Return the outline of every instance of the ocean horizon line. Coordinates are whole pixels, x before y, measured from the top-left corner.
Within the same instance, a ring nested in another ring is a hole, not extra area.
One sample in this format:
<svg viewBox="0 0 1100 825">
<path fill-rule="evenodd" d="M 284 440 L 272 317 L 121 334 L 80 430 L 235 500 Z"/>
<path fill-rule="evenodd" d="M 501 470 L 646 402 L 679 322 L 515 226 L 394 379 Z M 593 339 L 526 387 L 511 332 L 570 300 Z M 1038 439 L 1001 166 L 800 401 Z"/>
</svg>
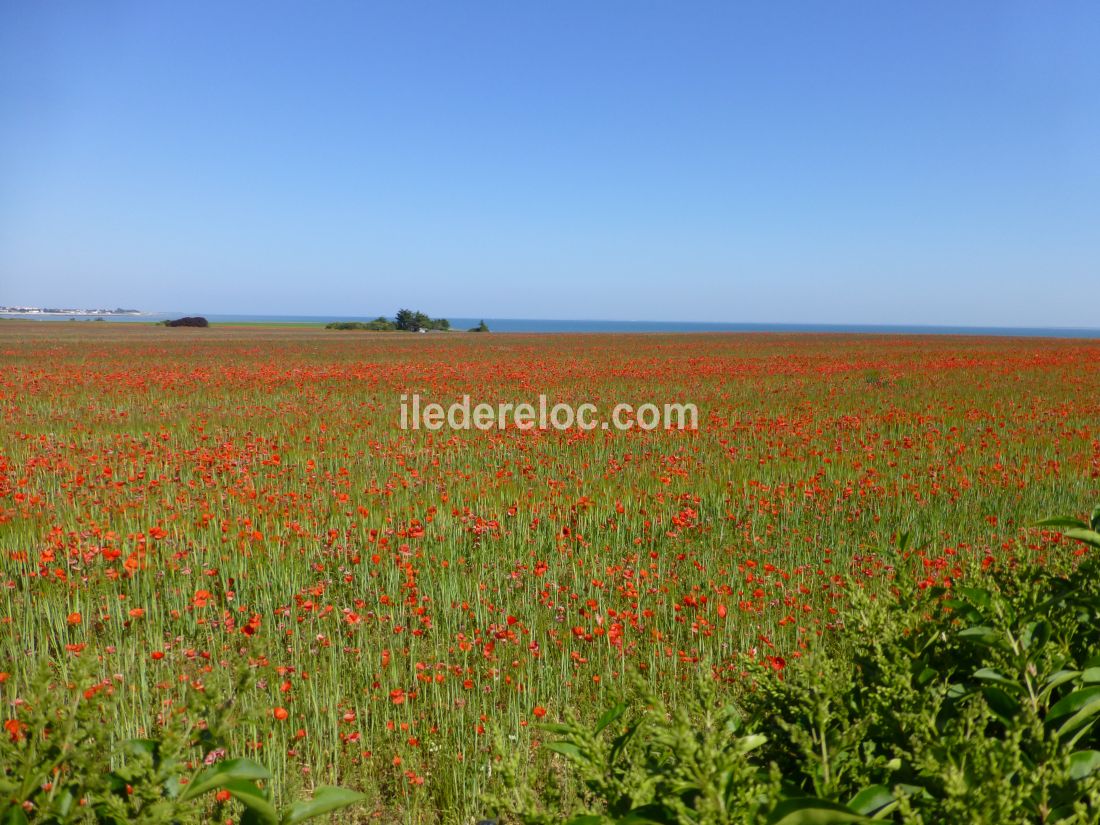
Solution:
<svg viewBox="0 0 1100 825">
<path fill-rule="evenodd" d="M 494 333 L 538 333 L 753 332 L 973 335 L 1040 337 L 1100 338 L 1100 328 L 1065 326 L 1009 326 L 989 325 L 793 322 L 664 321 L 645 319 L 629 320 L 597 319 L 501 318 L 447 317 L 453 328 L 459 330 L 475 326 L 483 319 Z M 74 320 L 78 322 L 103 321 L 114 323 L 149 323 L 189 315 L 202 315 L 213 323 L 231 323 L 316 324 L 343 321 L 373 321 L 378 315 L 227 313 L 177 312 L 151 311 L 133 315 L 100 315 L 0 313 L 0 317 L 57 322 Z"/>
</svg>

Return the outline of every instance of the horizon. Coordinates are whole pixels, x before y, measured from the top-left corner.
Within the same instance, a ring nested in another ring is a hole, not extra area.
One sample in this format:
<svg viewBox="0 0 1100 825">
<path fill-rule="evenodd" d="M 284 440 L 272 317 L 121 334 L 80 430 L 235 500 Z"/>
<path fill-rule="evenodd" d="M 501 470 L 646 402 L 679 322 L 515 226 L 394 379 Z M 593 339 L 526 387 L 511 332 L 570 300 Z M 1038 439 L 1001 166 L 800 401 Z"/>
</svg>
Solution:
<svg viewBox="0 0 1100 825">
<path fill-rule="evenodd" d="M 809 332 L 866 332 L 873 333 L 896 331 L 903 334 L 917 330 L 921 332 L 974 335 L 1012 333 L 1091 333 L 1082 337 L 1088 339 L 1100 334 L 1100 324 L 1071 325 L 1067 324 L 1032 325 L 891 323 L 887 322 L 788 322 L 768 320 L 701 320 L 634 318 L 623 319 L 588 317 L 573 318 L 465 316 L 443 314 L 438 317 L 456 325 L 451 331 L 461 331 L 466 324 L 480 321 L 493 324 L 546 324 L 546 328 L 490 330 L 504 333 L 628 332 Z M 36 315 L 28 320 L 62 321 L 77 313 L 103 312 L 112 314 L 79 316 L 82 320 L 133 321 L 190 316 L 203 316 L 222 324 L 232 325 L 236 319 L 248 319 L 249 323 L 269 321 L 275 324 L 295 325 L 339 321 L 367 321 L 393 317 L 384 313 L 349 314 L 345 313 L 206 313 L 200 310 L 127 310 L 123 313 L 103 307 L 67 307 L 62 311 L 51 311 L 47 318 Z M 663 328 L 615 330 L 584 327 L 602 324 L 627 326 L 658 325 Z M 15 320 L 28 317 L 28 313 L 0 311 L 0 318 Z M 716 330 L 699 330 L 694 327 L 724 327 Z M 575 330 L 553 325 L 578 325 Z M 45 313 L 46 307 L 34 306 Z"/>
<path fill-rule="evenodd" d="M 209 314 L 328 315 L 330 306 L 418 306 L 430 315 L 472 318 L 770 324 L 1091 329 L 1090 290 L 1100 277 L 1100 98 L 1099 7 L 1094 4 L 776 5 L 762 8 L 707 4 L 675 9 L 565 4 L 546 10 L 488 3 L 391 8 L 332 3 L 319 12 L 287 4 L 153 6 L 119 1 L 104 6 L 8 4 L 0 12 L 0 117 L 11 126 L 0 137 L 0 303 L 45 306 L 203 306 Z"/>
</svg>

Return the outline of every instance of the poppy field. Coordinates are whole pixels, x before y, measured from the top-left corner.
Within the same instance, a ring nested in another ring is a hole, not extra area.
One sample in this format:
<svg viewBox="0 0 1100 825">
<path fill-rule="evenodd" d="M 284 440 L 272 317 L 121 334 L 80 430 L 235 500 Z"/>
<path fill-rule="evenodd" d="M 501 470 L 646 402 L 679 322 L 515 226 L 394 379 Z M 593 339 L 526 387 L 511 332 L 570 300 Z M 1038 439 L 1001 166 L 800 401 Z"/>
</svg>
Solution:
<svg viewBox="0 0 1100 825">
<path fill-rule="evenodd" d="M 319 785 L 340 785 L 364 793 L 355 821 L 464 823 L 483 818 L 503 752 L 531 754 L 531 783 L 546 771 L 543 724 L 570 714 L 591 721 L 638 680 L 672 707 L 706 675 L 720 694 L 783 679 L 788 669 L 845 629 L 853 597 L 889 594 L 903 575 L 918 590 L 958 588 L 1018 559 L 1041 564 L 1083 553 L 1057 530 L 1028 526 L 1048 515 L 1083 512 L 1100 499 L 1100 341 L 946 336 L 776 334 L 652 335 L 406 334 L 283 328 L 162 329 L 140 324 L 0 323 L 0 712 L 10 738 L 20 737 L 20 701 L 45 667 L 61 681 L 80 663 L 83 696 L 100 703 L 111 738 L 148 737 L 186 707 L 189 692 L 232 694 L 240 717 L 233 732 L 234 755 L 254 757 L 269 769 L 278 794 L 295 800 Z M 411 392 L 446 404 L 464 396 L 492 404 L 546 396 L 568 404 L 694 403 L 700 409 L 698 430 L 401 430 L 398 399 Z"/>
</svg>

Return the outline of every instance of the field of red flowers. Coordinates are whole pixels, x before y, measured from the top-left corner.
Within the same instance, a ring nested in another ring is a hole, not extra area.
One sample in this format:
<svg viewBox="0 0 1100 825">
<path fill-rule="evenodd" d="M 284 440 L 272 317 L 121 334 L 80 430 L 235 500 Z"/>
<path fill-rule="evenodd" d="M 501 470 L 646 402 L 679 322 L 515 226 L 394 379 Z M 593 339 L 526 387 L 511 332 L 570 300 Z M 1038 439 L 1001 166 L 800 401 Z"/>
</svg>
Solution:
<svg viewBox="0 0 1100 825">
<path fill-rule="evenodd" d="M 1056 533 L 1027 528 L 1030 521 L 1100 501 L 1100 342 L 1079 340 L 825 335 L 415 335 L 253 328 L 170 330 L 135 325 L 4 322 L 0 329 L 0 713 L 7 717 L 43 662 L 95 661 L 100 681 L 89 686 L 114 702 L 118 738 L 150 734 L 189 690 L 232 683 L 242 667 L 254 675 L 242 697 L 237 751 L 259 757 L 291 797 L 320 782 L 362 789 L 380 820 L 469 822 L 492 779 L 494 747 L 537 748 L 536 722 L 570 709 L 596 715 L 637 671 L 671 702 L 705 667 L 732 691 L 747 680 L 772 678 L 842 625 L 852 589 L 881 590 L 903 566 L 924 586 L 954 584 L 1009 556 L 1074 552 Z M 397 425 L 402 392 L 446 403 L 464 395 L 489 403 L 548 398 L 574 404 L 693 402 L 700 410 L 698 431 L 402 431 Z"/>
</svg>

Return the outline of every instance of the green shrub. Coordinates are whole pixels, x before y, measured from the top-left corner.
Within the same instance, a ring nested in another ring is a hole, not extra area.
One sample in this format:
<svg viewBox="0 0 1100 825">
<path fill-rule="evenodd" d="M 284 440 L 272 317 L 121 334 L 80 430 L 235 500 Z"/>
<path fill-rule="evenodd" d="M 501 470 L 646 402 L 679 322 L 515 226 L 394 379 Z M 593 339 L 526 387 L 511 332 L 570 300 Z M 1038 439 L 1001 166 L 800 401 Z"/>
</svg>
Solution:
<svg viewBox="0 0 1100 825">
<path fill-rule="evenodd" d="M 758 823 L 803 825 L 877 820 L 910 823 L 1089 823 L 1100 814 L 1100 564 L 1088 558 L 1064 574 L 1031 563 L 990 570 L 976 585 L 932 592 L 913 587 L 884 602 L 855 595 L 845 643 L 787 666 L 782 677 L 763 680 L 743 691 L 734 702 L 720 703 L 714 684 L 701 686 L 690 706 L 668 711 L 656 698 L 636 688 L 630 700 L 611 708 L 594 726 L 572 718 L 542 727 L 557 738 L 545 745 L 558 761 L 547 766 L 551 777 L 564 768 L 570 781 L 552 780 L 536 790 L 521 786 L 515 764 L 506 758 L 496 803 L 504 815 L 528 823 Z M 1100 510 L 1087 523 L 1063 518 L 1043 523 L 1068 527 L 1068 535 L 1100 549 Z"/>
<path fill-rule="evenodd" d="M 92 670 L 80 660 L 73 673 L 63 677 L 44 669 L 27 695 L 11 703 L 0 740 L 0 821 L 3 825 L 89 823 L 104 825 L 201 823 L 224 820 L 229 812 L 239 812 L 241 825 L 293 825 L 361 802 L 364 796 L 342 788 L 318 787 L 311 798 L 277 809 L 268 783 L 271 774 L 260 764 L 248 758 L 228 758 L 225 747 L 236 717 L 233 699 L 219 700 L 213 689 L 191 690 L 187 704 L 170 713 L 158 738 L 112 741 L 111 714 L 118 709 L 102 699 L 104 682 L 90 684 Z M 243 673 L 229 696 L 240 694 L 249 676 Z"/>
<path fill-rule="evenodd" d="M 394 331 L 396 328 L 393 322 L 383 317 L 379 317 L 372 321 L 368 322 L 331 322 L 326 325 L 325 329 L 338 330 L 386 331 Z"/>
</svg>

